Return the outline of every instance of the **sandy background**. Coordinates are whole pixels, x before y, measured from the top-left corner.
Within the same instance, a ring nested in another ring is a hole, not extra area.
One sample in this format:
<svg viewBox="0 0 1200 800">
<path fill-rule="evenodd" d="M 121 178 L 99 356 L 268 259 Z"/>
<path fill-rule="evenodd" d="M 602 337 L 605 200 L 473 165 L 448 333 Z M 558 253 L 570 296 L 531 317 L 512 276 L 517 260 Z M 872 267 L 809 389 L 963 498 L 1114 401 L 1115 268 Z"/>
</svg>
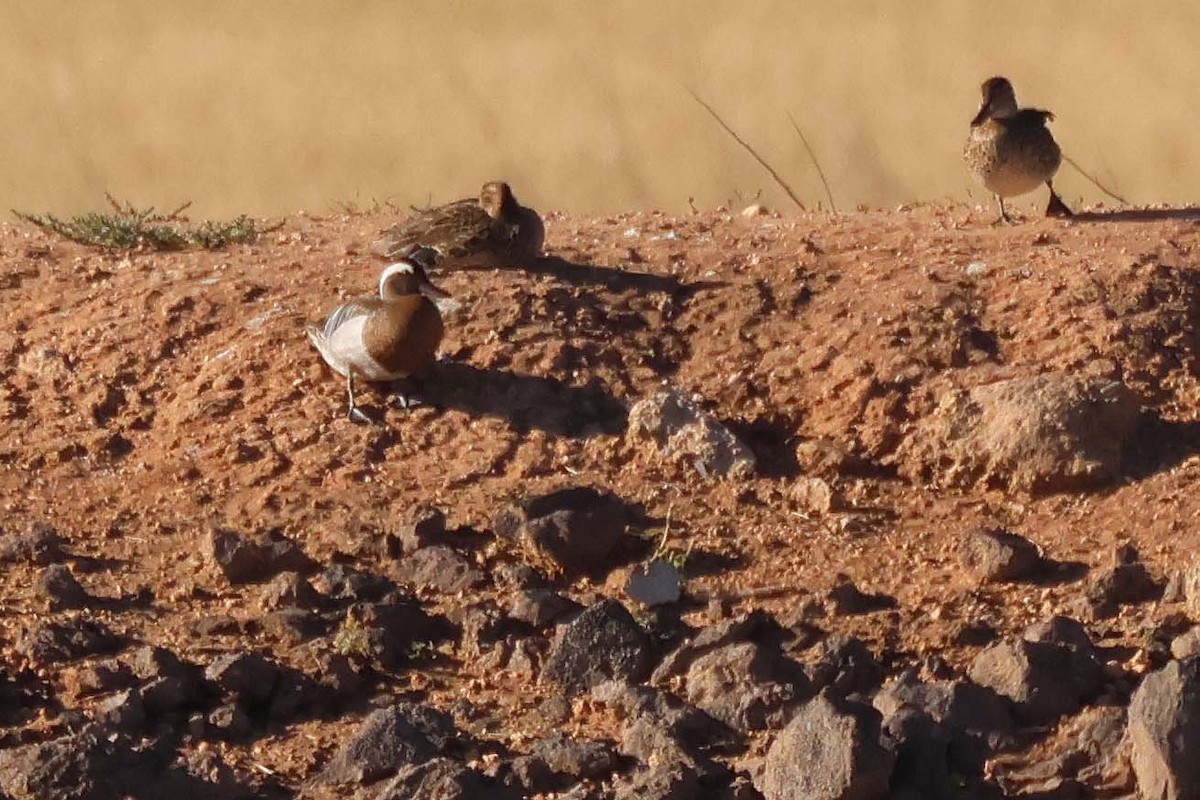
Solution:
<svg viewBox="0 0 1200 800">
<path fill-rule="evenodd" d="M 1190 112 L 1200 104 L 1200 5 L 1182 2 L 1139 5 L 1114 2 L 996 3 L 930 0 L 917 4 L 838 3 L 546 2 L 310 3 L 258 2 L 76 4 L 5 2 L 0 37 L 0 92 L 7 122 L 0 129 L 0 201 L 4 207 L 65 212 L 97 207 L 104 191 L 166 208 L 191 199 L 198 214 L 277 214 L 388 200 L 401 204 L 470 195 L 484 179 L 506 176 L 526 203 L 581 212 L 653 207 L 684 211 L 689 195 L 702 207 L 751 197 L 761 188 L 768 204 L 787 205 L 782 193 L 684 92 L 686 84 L 706 98 L 814 204 L 822 198 L 821 188 L 785 116 L 794 112 L 826 168 L 840 207 L 981 196 L 960 167 L 959 152 L 981 80 L 996 72 L 1012 78 L 1022 101 L 1057 112 L 1054 130 L 1067 152 L 1134 202 L 1193 201 L 1200 173 Z M 1098 194 L 1066 167 L 1059 183 L 1067 200 L 1099 200 Z"/>
</svg>

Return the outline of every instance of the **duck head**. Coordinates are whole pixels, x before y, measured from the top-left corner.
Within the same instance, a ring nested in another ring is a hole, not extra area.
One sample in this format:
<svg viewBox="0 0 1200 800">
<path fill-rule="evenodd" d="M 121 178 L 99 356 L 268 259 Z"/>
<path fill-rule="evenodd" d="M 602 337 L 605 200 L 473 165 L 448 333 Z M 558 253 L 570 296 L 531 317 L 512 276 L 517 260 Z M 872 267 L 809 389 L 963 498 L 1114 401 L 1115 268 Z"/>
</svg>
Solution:
<svg viewBox="0 0 1200 800">
<path fill-rule="evenodd" d="M 379 295 L 384 301 L 420 295 L 434 302 L 449 300 L 451 296 L 431 283 L 426 272 L 426 267 L 431 266 L 438 253 L 431 248 L 421 247 L 407 255 L 398 261 L 386 267 L 381 273 L 379 283 Z"/>
<path fill-rule="evenodd" d="M 510 187 L 505 181 L 493 181 L 484 184 L 481 190 L 479 201 L 481 207 L 492 219 L 497 219 L 514 211 L 518 205 Z"/>
<path fill-rule="evenodd" d="M 1014 89 L 1007 78 L 997 76 L 989 79 L 981 85 L 982 100 L 978 111 L 971 123 L 971 128 L 982 124 L 990 119 L 1002 119 L 1016 115 L 1018 108 Z"/>
</svg>

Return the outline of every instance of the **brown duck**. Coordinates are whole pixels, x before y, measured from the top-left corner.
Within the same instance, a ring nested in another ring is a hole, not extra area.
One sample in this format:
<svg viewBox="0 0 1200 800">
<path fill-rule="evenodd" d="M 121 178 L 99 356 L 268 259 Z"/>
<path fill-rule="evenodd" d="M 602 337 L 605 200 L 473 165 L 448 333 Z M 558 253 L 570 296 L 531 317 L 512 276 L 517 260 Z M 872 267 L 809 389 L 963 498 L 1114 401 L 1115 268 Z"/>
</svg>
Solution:
<svg viewBox="0 0 1200 800">
<path fill-rule="evenodd" d="M 408 218 L 386 230 L 371 246 L 371 251 L 382 258 L 398 259 L 418 247 L 429 247 L 438 252 L 438 268 L 475 267 L 500 267 L 530 262 L 541 254 L 544 238 L 544 224 L 535 210 L 519 205 L 507 182 L 493 181 L 483 185 L 478 199 L 466 199 L 440 206 L 417 210 Z"/>
<path fill-rule="evenodd" d="M 379 296 L 352 300 L 335 309 L 321 327 L 308 326 L 307 334 L 325 362 L 337 373 L 346 377 L 350 419 L 358 421 L 370 421 L 356 405 L 354 394 L 354 378 L 377 382 L 392 381 L 425 373 L 434 362 L 444 329 L 438 302 L 453 304 L 448 296 L 429 281 L 424 269 L 434 255 L 431 251 L 419 249 L 383 269 L 379 282 Z M 407 408 L 408 398 L 401 394 L 401 404 Z"/>
<path fill-rule="evenodd" d="M 1013 87 L 1005 77 L 992 77 L 981 85 L 982 102 L 971 124 L 970 134 L 964 150 L 964 159 L 971 175 L 995 195 L 1000 209 L 1000 220 L 1012 222 L 1004 206 L 1004 199 L 1033 191 L 1044 183 L 1050 189 L 1050 199 L 1046 212 L 1047 216 L 1070 216 L 1071 212 L 1053 189 L 1052 180 L 1062 161 L 1061 151 L 1045 123 L 1055 118 L 1050 111 L 1018 107 Z"/>
</svg>

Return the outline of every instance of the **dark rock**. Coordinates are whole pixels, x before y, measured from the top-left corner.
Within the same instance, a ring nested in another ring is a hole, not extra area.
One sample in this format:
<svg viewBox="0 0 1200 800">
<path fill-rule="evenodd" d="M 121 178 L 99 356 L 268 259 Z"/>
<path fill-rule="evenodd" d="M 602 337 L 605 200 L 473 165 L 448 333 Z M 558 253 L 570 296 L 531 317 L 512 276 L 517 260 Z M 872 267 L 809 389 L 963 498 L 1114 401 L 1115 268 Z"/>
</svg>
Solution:
<svg viewBox="0 0 1200 800">
<path fill-rule="evenodd" d="M 1077 620 L 1061 615 L 1055 615 L 1032 624 L 1022 633 L 1022 638 L 1028 641 L 1056 644 L 1068 647 L 1091 659 L 1095 657 L 1095 649 L 1085 626 Z"/>
<path fill-rule="evenodd" d="M 402 702 L 388 708 L 375 711 L 368 716 L 355 734 L 337 752 L 321 774 L 321 781 L 332 784 L 371 784 L 405 766 L 420 764 L 442 753 L 459 735 L 450 716 L 428 707 Z"/>
<path fill-rule="evenodd" d="M 492 569 L 492 577 L 498 587 L 514 590 L 544 588 L 545 582 L 539 573 L 527 564 L 518 562 L 501 562 Z"/>
<path fill-rule="evenodd" d="M 447 535 L 446 517 L 444 512 L 438 508 L 417 508 L 398 526 L 395 536 L 398 553 L 411 553 L 423 547 L 442 543 Z"/>
<path fill-rule="evenodd" d="M 107 727 L 132 733 L 140 730 L 146 725 L 147 715 L 140 691 L 136 689 L 126 689 L 106 699 L 99 704 L 95 717 L 97 722 Z"/>
<path fill-rule="evenodd" d="M 651 679 L 653 684 L 664 684 L 672 675 L 684 675 L 695 660 L 712 651 L 740 642 L 754 642 L 770 648 L 778 648 L 781 643 L 793 635 L 769 613 L 759 608 L 733 619 L 724 621 L 704 628 L 667 655 L 655 670 Z"/>
<path fill-rule="evenodd" d="M 296 543 L 278 533 L 265 538 L 250 538 L 229 529 L 217 529 L 211 533 L 209 543 L 211 556 L 231 584 L 249 583 L 264 580 L 284 571 L 307 572 L 312 568 L 312 562 Z"/>
<path fill-rule="evenodd" d="M 0 535 L 0 562 L 11 563 L 22 563 L 43 566 L 63 561 L 67 557 L 62 547 L 63 541 L 56 529 L 46 523 L 32 522 L 22 533 L 8 533 Z"/>
<path fill-rule="evenodd" d="M 263 714 L 268 721 L 283 723 L 289 722 L 303 715 L 326 708 L 333 699 L 333 693 L 303 673 L 292 669 L 285 669 L 281 674 L 271 694 L 269 702 Z"/>
<path fill-rule="evenodd" d="M 546 589 L 519 589 L 512 594 L 510 613 L 512 618 L 525 622 L 537 628 L 542 628 L 570 613 L 581 611 L 584 606 L 556 592 Z"/>
<path fill-rule="evenodd" d="M 1200 657 L 1191 657 L 1183 660 L 1170 662 L 1161 670 L 1147 675 L 1133 697 L 1128 712 L 1128 729 L 1132 747 L 1131 759 L 1140 797 L 1173 800 L 1195 797 L 1196 787 L 1200 786 Z"/>
<path fill-rule="evenodd" d="M 45 598 L 51 611 L 85 607 L 91 599 L 88 594 L 75 578 L 69 567 L 64 564 L 50 564 L 39 574 L 36 586 L 38 594 Z"/>
<path fill-rule="evenodd" d="M 324 634 L 329 629 L 329 624 L 324 618 L 312 611 L 301 608 L 286 608 L 264 615 L 260 620 L 263 630 L 281 639 L 294 643 L 299 643 Z"/>
<path fill-rule="evenodd" d="M 247 712 L 239 704 L 230 702 L 219 706 L 211 711 L 207 717 L 208 729 L 211 734 L 227 740 L 234 741 L 245 739 L 251 734 L 253 727 L 251 720 Z"/>
<path fill-rule="evenodd" d="M 355 602 L 377 602 L 396 589 L 395 583 L 385 576 L 356 569 L 343 564 L 335 564 L 322 571 L 317 577 L 315 583 L 318 590 L 331 600 Z"/>
<path fill-rule="evenodd" d="M 874 708 L 822 694 L 805 705 L 775 739 L 769 748 L 759 790 L 771 800 L 882 800 L 887 794 L 895 756 L 881 745 L 881 716 Z"/>
<path fill-rule="evenodd" d="M 395 776 L 383 786 L 375 800 L 486 800 L 520 800 L 523 794 L 509 787 L 502 787 L 493 779 L 456 761 L 445 758 L 434 758 L 423 763 L 402 765 Z"/>
<path fill-rule="evenodd" d="M 1042 563 L 1041 553 L 1036 544 L 1017 534 L 1000 528 L 980 528 L 968 532 L 963 538 L 959 547 L 960 558 L 965 567 L 978 575 L 986 582 L 1005 582 L 1018 581 L 1028 578 L 1038 570 Z"/>
<path fill-rule="evenodd" d="M 532 794 L 542 794 L 561 788 L 564 784 L 565 779 L 553 771 L 539 755 L 526 755 L 514 758 L 509 766 L 512 775 L 526 792 Z"/>
<path fill-rule="evenodd" d="M 493 645 L 505 638 L 509 634 L 516 633 L 520 625 L 504 615 L 494 603 L 486 601 L 482 603 L 473 604 L 461 610 L 457 617 L 451 617 L 452 621 L 457 623 L 462 632 L 460 651 L 465 658 L 476 659 L 491 649 Z"/>
<path fill-rule="evenodd" d="M 163 765 L 156 763 L 153 757 L 142 759 L 126 736 L 89 725 L 78 733 L 45 742 L 0 751 L 0 789 L 10 800 L 122 800 L 130 791 L 138 791 L 138 784 L 149 779 Z"/>
<path fill-rule="evenodd" d="M 800 704 L 812 694 L 808 679 L 800 665 L 782 655 L 778 650 L 752 642 L 741 642 L 712 651 L 693 662 L 687 674 L 686 700 L 735 729 L 743 732 L 783 726 Z"/>
<path fill-rule="evenodd" d="M 669 763 L 636 769 L 631 776 L 623 776 L 614 782 L 613 795 L 614 800 L 703 800 L 712 794 L 704 788 L 696 771 L 687 765 L 676 763 Z"/>
<path fill-rule="evenodd" d="M 616 679 L 631 683 L 643 680 L 651 669 L 649 638 L 620 602 L 609 599 L 600 602 L 583 611 L 575 620 L 563 627 L 561 636 L 553 644 L 543 671 L 543 679 L 557 684 L 570 695 L 583 692 L 607 679 Z"/>
<path fill-rule="evenodd" d="M 810 675 L 813 691 L 820 691 L 827 687 L 843 697 L 852 694 L 868 694 L 881 684 L 886 672 L 865 643 L 853 636 L 834 635 L 826 639 L 820 647 L 817 661 L 810 667 Z"/>
<path fill-rule="evenodd" d="M 922 711 L 909 708 L 903 708 L 885 718 L 884 735 L 891 743 L 891 749 L 896 753 L 896 761 L 890 784 L 893 795 L 908 791 L 912 796 L 934 800 L 951 800 L 959 796 L 959 779 L 952 775 L 949 764 L 952 739 L 951 733 Z"/>
<path fill-rule="evenodd" d="M 1088 710 L 1063 726 L 1059 735 L 1052 738 L 1041 748 L 1037 759 L 1022 759 L 1015 756 L 993 760 L 992 775 L 1010 797 L 1067 798 L 1134 797 L 1134 778 L 1130 764 L 1128 740 L 1123 738 L 1124 725 L 1110 726 L 1104 718 L 1111 720 L 1122 715 L 1124 710 L 1112 707 L 1101 707 Z M 1111 739 L 1096 739 L 1089 729 L 1097 727 L 1104 730 L 1101 735 L 1116 735 Z M 1073 737 L 1077 733 L 1090 737 L 1088 742 L 1076 742 Z M 1100 752 L 1088 752 L 1099 747 L 1105 748 Z"/>
<path fill-rule="evenodd" d="M 984 646 L 994 641 L 998 635 L 996 630 L 987 620 L 977 619 L 963 622 L 957 628 L 952 638 L 954 644 L 965 646 Z"/>
<path fill-rule="evenodd" d="M 587 487 L 575 487 L 556 491 L 504 509 L 493 521 L 493 529 L 497 536 L 514 540 L 536 563 L 552 572 L 565 572 L 569 574 L 594 573 L 607 568 L 613 550 L 626 529 L 627 515 L 625 503 L 612 494 Z"/>
<path fill-rule="evenodd" d="M 681 764 L 705 779 L 718 782 L 728 776 L 728 769 L 710 758 L 718 750 L 728 751 L 742 744 L 738 734 L 706 713 L 688 705 L 674 695 L 645 686 L 629 686 L 618 681 L 607 681 L 595 687 L 592 692 L 594 698 L 621 711 L 628 720 L 620 742 L 620 750 L 646 764 Z"/>
<path fill-rule="evenodd" d="M 341 654 L 322 651 L 313 656 L 317 664 L 316 677 L 318 684 L 328 690 L 334 699 L 347 699 L 355 697 L 364 688 L 366 681 L 364 677 L 355 667 L 351 659 Z"/>
<path fill-rule="evenodd" d="M 891 716 L 903 708 L 912 708 L 929 715 L 934 721 L 950 730 L 986 736 L 1000 734 L 1006 737 L 1014 731 L 1015 727 L 1008 701 L 990 689 L 965 681 L 946 681 L 926 682 L 919 680 L 911 670 L 885 685 L 875 696 L 873 703 L 886 716 Z"/>
<path fill-rule="evenodd" d="M 895 608 L 897 604 L 896 599 L 888 595 L 864 593 L 849 579 L 844 578 L 829 590 L 828 597 L 832 605 L 834 614 L 839 616 L 863 614 L 881 610 Z"/>
<path fill-rule="evenodd" d="M 397 579 L 416 588 L 424 588 L 447 594 L 455 594 L 466 591 L 480 584 L 483 579 L 482 573 L 473 567 L 461 556 L 445 545 L 418 548 L 404 556 L 397 567 Z"/>
<path fill-rule="evenodd" d="M 216 613 L 204 616 L 189 624 L 188 628 L 196 637 L 201 638 L 224 636 L 242 636 L 246 632 L 241 621 L 227 614 Z"/>
<path fill-rule="evenodd" d="M 1115 615 L 1120 605 L 1139 603 L 1154 599 L 1161 594 L 1162 587 L 1152 578 L 1144 565 L 1139 563 L 1117 565 L 1096 578 L 1089 584 L 1085 596 L 1095 618 L 1107 618 Z"/>
<path fill-rule="evenodd" d="M 173 676 L 164 676 L 147 681 L 140 689 L 143 705 L 150 717 L 159 717 L 181 710 L 196 707 L 202 704 L 206 697 L 203 683 Z"/>
<path fill-rule="evenodd" d="M 427 614 L 416 600 L 397 596 L 390 601 L 378 603 L 359 603 L 349 608 L 341 629 L 335 637 L 335 645 L 341 653 L 376 660 L 384 669 L 395 670 L 408 663 L 414 644 L 444 639 L 449 633 L 446 621 Z"/>
<path fill-rule="evenodd" d="M 146 680 L 162 677 L 174 677 L 191 680 L 198 679 L 200 672 L 199 667 L 183 661 L 171 651 L 165 648 L 156 646 L 143 646 L 131 652 L 124 660 L 139 679 Z"/>
<path fill-rule="evenodd" d="M 270 610 L 300 608 L 311 608 L 317 604 L 320 598 L 318 594 L 306 578 L 297 572 L 287 571 L 274 576 L 263 589 L 260 595 L 260 604 L 264 610 Z"/>
<path fill-rule="evenodd" d="M 972 662 L 968 673 L 972 680 L 1008 698 L 1015 704 L 1018 718 L 1025 723 L 1035 725 L 1046 724 L 1077 710 L 1084 701 L 1095 696 L 1103 686 L 1103 670 L 1093 655 L 1069 646 L 1052 642 L 1018 639 L 1000 642 L 985 649 Z"/>
<path fill-rule="evenodd" d="M 240 706 L 264 706 L 270 698 L 282 671 L 279 665 L 256 653 L 242 651 L 221 656 L 211 662 L 205 671 L 205 678 L 217 685 L 225 695 L 234 699 Z"/>
<path fill-rule="evenodd" d="M 65 662 L 91 655 L 102 655 L 116 652 L 124 646 L 124 639 L 112 633 L 103 623 L 87 618 L 76 617 L 59 622 L 46 622 L 38 624 L 29 630 L 17 645 L 17 649 L 31 660 L 42 665 Z"/>
<path fill-rule="evenodd" d="M 617 767 L 617 754 L 610 743 L 598 741 L 576 741 L 559 731 L 535 743 L 532 749 L 534 755 L 538 757 L 555 773 L 578 779 L 600 779 L 612 772 Z"/>
</svg>

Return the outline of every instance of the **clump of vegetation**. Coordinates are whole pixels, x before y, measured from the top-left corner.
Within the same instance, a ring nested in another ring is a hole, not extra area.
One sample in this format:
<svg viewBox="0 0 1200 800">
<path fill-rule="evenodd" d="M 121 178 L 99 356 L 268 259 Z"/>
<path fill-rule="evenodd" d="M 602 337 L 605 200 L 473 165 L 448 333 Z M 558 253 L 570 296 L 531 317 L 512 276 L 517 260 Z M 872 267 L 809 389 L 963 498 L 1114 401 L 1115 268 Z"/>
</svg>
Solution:
<svg viewBox="0 0 1200 800">
<path fill-rule="evenodd" d="M 184 214 L 190 202 L 167 214 L 158 213 L 152 206 L 141 210 L 128 202 L 122 202 L 106 194 L 112 210 L 105 212 L 90 212 L 63 219 L 49 213 L 37 214 L 13 211 L 18 218 L 71 240 L 85 245 L 115 249 L 179 250 L 189 247 L 217 249 L 233 243 L 251 242 L 263 234 L 276 229 L 281 223 L 262 227 L 252 218 L 242 215 L 228 221 L 205 221 L 193 225 Z"/>
</svg>

